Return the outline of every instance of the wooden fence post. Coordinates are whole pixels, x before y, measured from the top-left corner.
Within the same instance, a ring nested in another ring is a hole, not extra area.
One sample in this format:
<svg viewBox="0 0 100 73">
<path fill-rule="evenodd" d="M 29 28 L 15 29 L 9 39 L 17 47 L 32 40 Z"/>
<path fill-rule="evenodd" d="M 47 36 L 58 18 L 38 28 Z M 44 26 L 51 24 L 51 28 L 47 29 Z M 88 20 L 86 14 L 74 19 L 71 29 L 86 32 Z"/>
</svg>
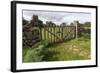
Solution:
<svg viewBox="0 0 100 73">
<path fill-rule="evenodd" d="M 80 26 L 79 21 L 74 21 L 75 29 L 75 36 L 77 39 L 80 35 Z"/>
<path fill-rule="evenodd" d="M 61 33 L 62 31 L 61 36 L 63 42 L 63 26 L 61 26 Z"/>
</svg>

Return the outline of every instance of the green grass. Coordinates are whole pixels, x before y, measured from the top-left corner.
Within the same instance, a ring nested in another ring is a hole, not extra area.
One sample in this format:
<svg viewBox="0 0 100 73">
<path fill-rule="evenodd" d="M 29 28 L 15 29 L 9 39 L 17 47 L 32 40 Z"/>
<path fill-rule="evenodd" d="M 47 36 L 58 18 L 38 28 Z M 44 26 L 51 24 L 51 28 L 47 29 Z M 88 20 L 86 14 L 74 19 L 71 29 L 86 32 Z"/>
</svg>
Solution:
<svg viewBox="0 0 100 73">
<path fill-rule="evenodd" d="M 72 60 L 81 60 L 90 59 L 90 40 L 88 39 L 89 40 L 84 40 L 84 38 L 81 38 L 77 39 L 72 39 L 74 40 L 63 42 L 65 43 L 60 43 L 55 45 L 55 44 L 46 48 L 47 49 L 47 53 L 44 55 L 46 55 L 43 60 L 48 61 L 57 61 Z"/>
<path fill-rule="evenodd" d="M 25 63 L 30 62 L 38 62 L 42 61 L 43 55 L 44 57 L 43 50 L 48 44 L 43 41 L 41 41 L 39 45 L 37 47 L 31 48 L 24 48 L 23 51 L 23 62 L 27 62 Z"/>
<path fill-rule="evenodd" d="M 82 37 L 75 39 L 69 40 L 71 41 L 66 41 L 62 43 L 48 44 L 48 41 L 41 41 L 39 45 L 37 47 L 31 48 L 23 49 L 23 62 L 35 62 L 50 61 L 61 61 L 76 60 L 82 60 L 91 59 L 90 54 L 91 54 L 90 50 L 91 52 L 91 47 L 90 49 L 91 43 L 89 42 L 91 42 L 89 37 L 91 36 L 87 34 L 83 34 L 83 37 Z"/>
</svg>

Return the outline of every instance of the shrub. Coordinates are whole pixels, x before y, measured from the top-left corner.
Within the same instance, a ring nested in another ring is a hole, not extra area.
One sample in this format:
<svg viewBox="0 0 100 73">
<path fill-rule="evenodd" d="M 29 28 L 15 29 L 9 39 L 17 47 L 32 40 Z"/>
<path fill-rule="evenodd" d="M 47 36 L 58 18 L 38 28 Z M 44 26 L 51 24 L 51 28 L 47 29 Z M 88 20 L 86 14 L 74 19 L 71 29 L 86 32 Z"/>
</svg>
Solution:
<svg viewBox="0 0 100 73">
<path fill-rule="evenodd" d="M 36 49 L 28 50 L 27 53 L 24 58 L 24 62 L 40 62 L 42 59 L 43 55 L 40 55 L 42 49 L 38 48 L 34 48 Z"/>
<path fill-rule="evenodd" d="M 28 50 L 27 51 L 25 55 L 24 54 L 24 58 L 23 61 L 26 62 L 38 62 L 42 61 L 42 59 L 44 56 L 44 52 L 43 52 L 45 48 L 48 44 L 48 43 L 44 41 L 43 40 L 37 48 L 31 48 Z M 25 50 L 24 49 L 24 51 L 25 51 Z"/>
<path fill-rule="evenodd" d="M 90 39 L 90 34 L 86 33 L 82 33 L 83 38 L 86 39 Z"/>
</svg>

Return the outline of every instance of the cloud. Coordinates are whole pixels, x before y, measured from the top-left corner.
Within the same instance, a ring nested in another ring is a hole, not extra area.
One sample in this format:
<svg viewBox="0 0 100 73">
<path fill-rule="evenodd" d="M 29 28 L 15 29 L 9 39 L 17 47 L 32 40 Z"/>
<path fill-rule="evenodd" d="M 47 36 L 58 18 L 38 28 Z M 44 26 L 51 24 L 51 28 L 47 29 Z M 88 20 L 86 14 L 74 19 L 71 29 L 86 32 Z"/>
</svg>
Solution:
<svg viewBox="0 0 100 73">
<path fill-rule="evenodd" d="M 86 22 L 87 21 L 91 21 L 91 14 L 87 14 L 79 13 L 69 13 L 70 16 L 67 16 L 63 17 L 62 21 L 66 21 L 71 22 L 77 20 L 81 22 L 82 23 Z"/>
<path fill-rule="evenodd" d="M 31 19 L 33 15 L 38 15 L 40 20 L 41 20 L 45 23 L 47 21 L 53 21 L 55 23 L 59 23 L 59 24 L 63 22 L 71 22 L 75 20 L 79 20 L 80 22 L 91 21 L 91 14 L 89 13 L 83 13 L 69 12 L 61 12 L 47 11 L 33 11 L 35 10 L 32 11 L 28 10 L 24 10 L 23 13 L 23 17 L 28 20 L 32 20 Z"/>
</svg>

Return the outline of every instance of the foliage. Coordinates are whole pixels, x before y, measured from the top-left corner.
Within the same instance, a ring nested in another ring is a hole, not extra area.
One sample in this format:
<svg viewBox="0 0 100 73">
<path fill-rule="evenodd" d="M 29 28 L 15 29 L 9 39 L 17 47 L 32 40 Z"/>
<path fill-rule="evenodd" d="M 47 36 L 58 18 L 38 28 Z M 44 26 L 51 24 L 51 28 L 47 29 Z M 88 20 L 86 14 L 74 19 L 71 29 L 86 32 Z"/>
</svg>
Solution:
<svg viewBox="0 0 100 73">
<path fill-rule="evenodd" d="M 63 26 L 66 26 L 66 23 L 62 23 L 59 25 Z"/>
<path fill-rule="evenodd" d="M 87 33 L 82 33 L 83 38 L 86 39 L 90 39 L 91 38 L 91 34 Z"/>
<path fill-rule="evenodd" d="M 55 25 L 53 26 L 57 25 L 51 21 L 46 21 L 46 25 L 48 26 L 52 26 Z"/>
<path fill-rule="evenodd" d="M 23 62 L 38 62 L 42 61 L 43 56 L 44 56 L 43 52 L 44 48 L 48 45 L 47 42 L 42 41 L 39 46 L 35 48 L 31 48 L 23 49 L 23 55 L 24 59 L 23 57 Z"/>
<path fill-rule="evenodd" d="M 23 18 L 23 25 L 27 24 L 29 21 Z"/>
<path fill-rule="evenodd" d="M 85 27 L 91 27 L 91 22 L 86 22 L 82 25 Z"/>
<path fill-rule="evenodd" d="M 39 20 L 38 19 L 38 23 L 39 27 L 43 27 L 43 21 Z"/>
<path fill-rule="evenodd" d="M 34 48 L 36 49 L 28 50 L 24 58 L 24 62 L 37 62 L 41 61 L 41 60 L 43 56 L 41 54 L 40 56 L 41 49 L 39 48 Z"/>
</svg>

